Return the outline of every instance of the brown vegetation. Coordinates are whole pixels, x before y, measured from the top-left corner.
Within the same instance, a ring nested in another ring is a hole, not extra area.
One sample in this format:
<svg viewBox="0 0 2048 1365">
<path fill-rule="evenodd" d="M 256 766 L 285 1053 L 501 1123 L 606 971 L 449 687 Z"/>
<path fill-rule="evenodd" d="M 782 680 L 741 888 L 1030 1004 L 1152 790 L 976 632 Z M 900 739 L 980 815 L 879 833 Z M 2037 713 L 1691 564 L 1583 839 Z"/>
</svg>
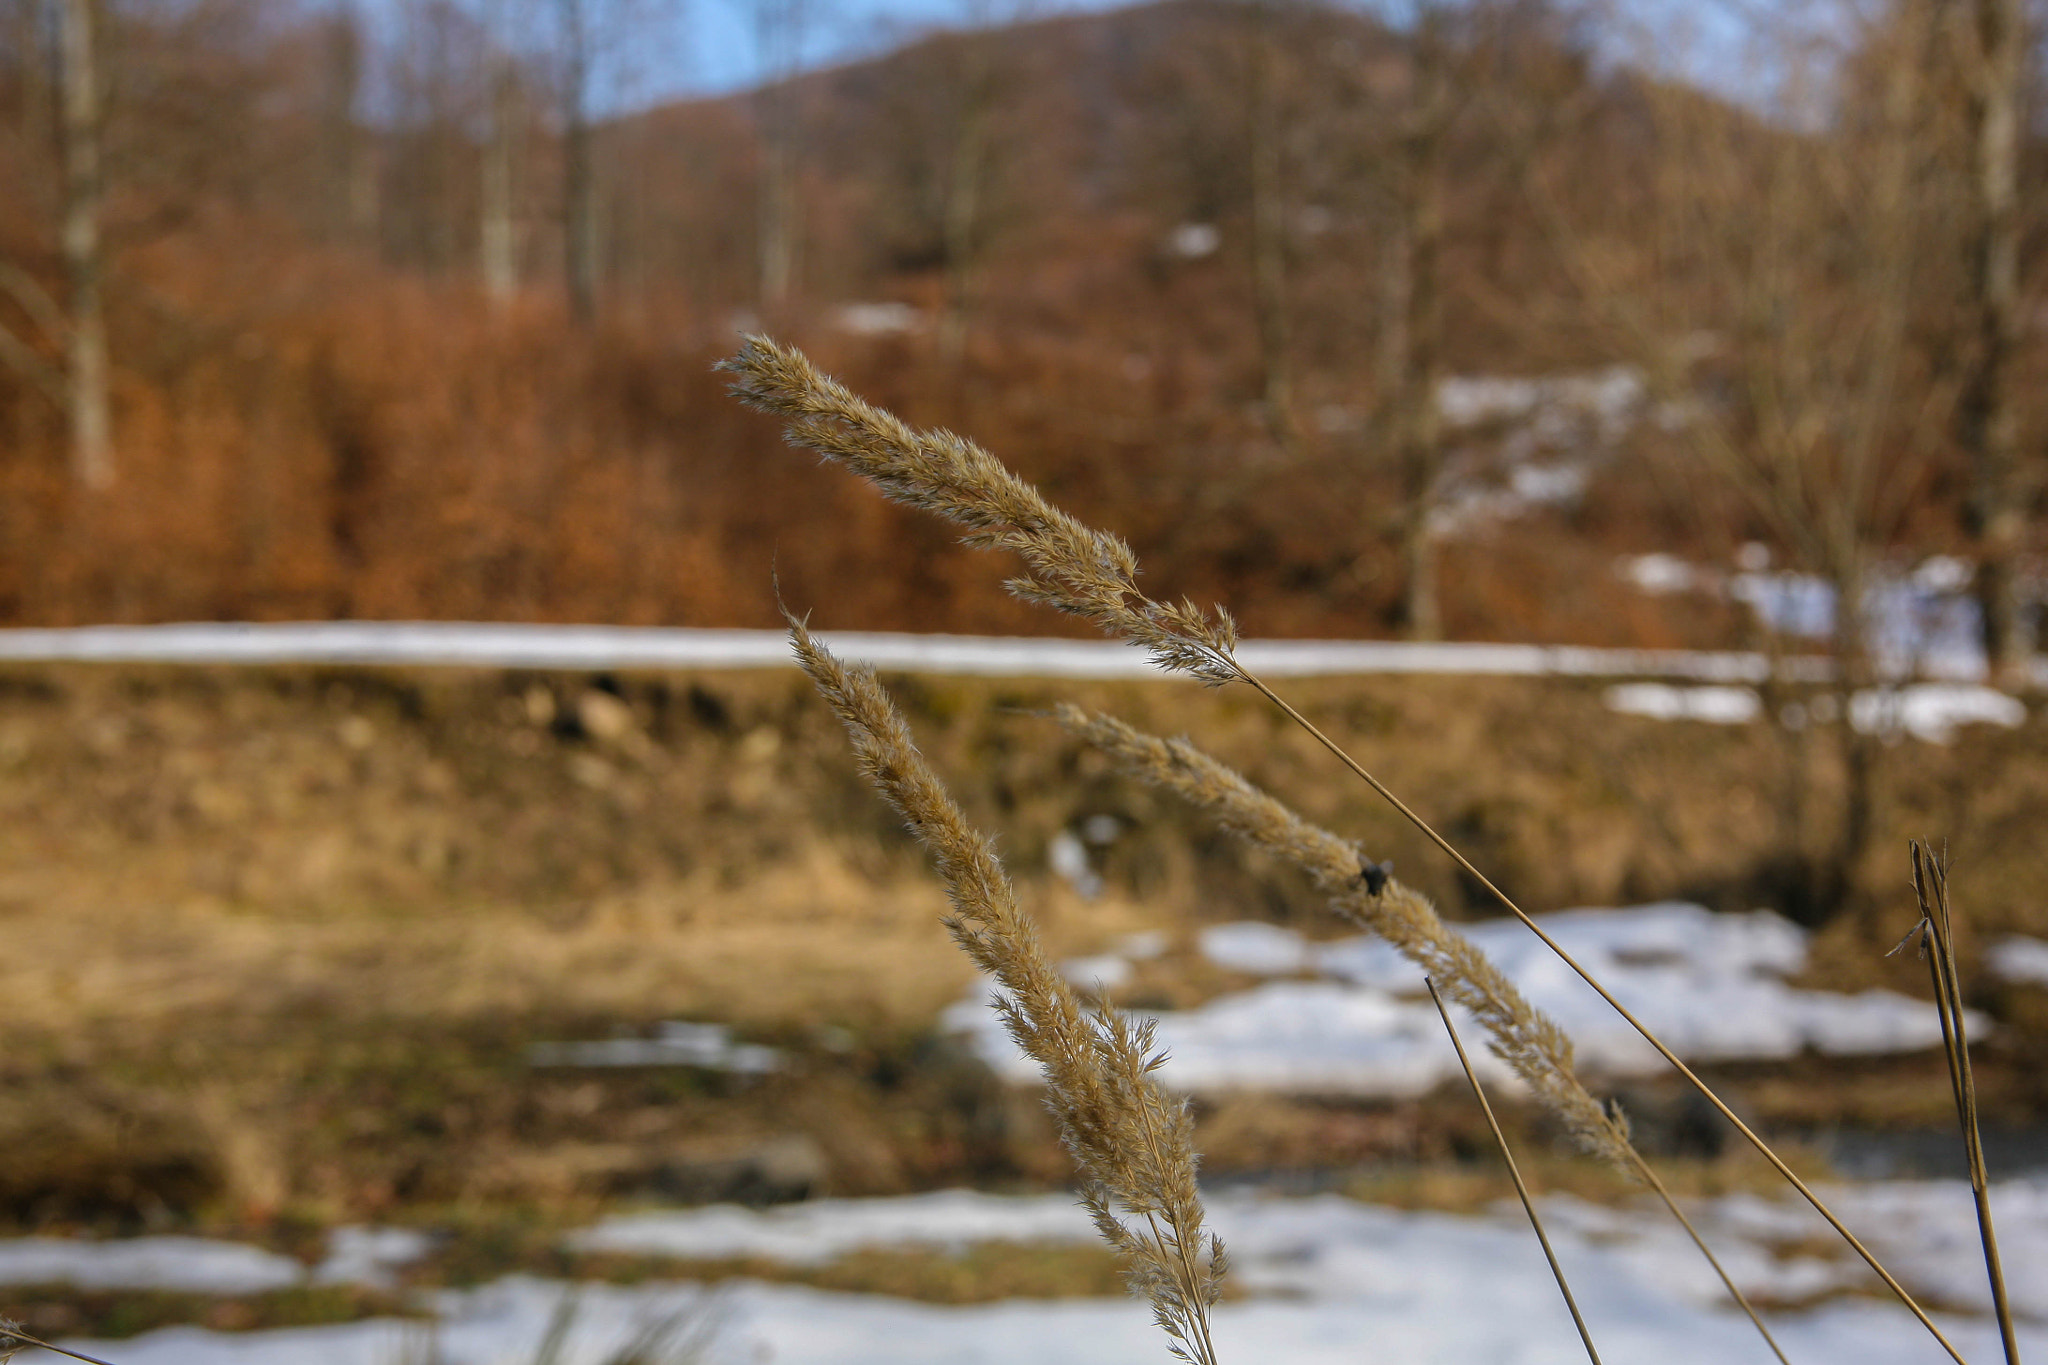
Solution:
<svg viewBox="0 0 2048 1365">
<path fill-rule="evenodd" d="M 1752 535 L 1796 553 L 1798 536 L 1706 478 L 1696 450 L 1644 427 L 1608 455 L 1578 506 L 1423 546 L 1439 474 L 1486 464 L 1511 431 L 1428 432 L 1425 393 L 1439 372 L 1535 373 L 1665 358 L 1711 332 L 1724 346 L 1663 376 L 1734 431 L 1767 429 L 1775 409 L 1749 377 L 1804 346 L 1814 374 L 1855 368 L 1853 294 L 1824 249 L 1855 186 L 1773 168 L 1865 164 L 1843 149 L 1910 133 L 1920 219 L 1895 406 L 1874 440 L 1926 456 L 1907 522 L 1872 532 L 1875 554 L 1963 545 L 1976 512 L 2008 596 L 2033 523 L 2026 464 L 1970 476 L 1980 431 L 2035 431 L 2038 356 L 2003 280 L 2029 278 L 2039 148 L 2020 137 L 1986 228 L 1954 166 L 1997 91 L 1961 46 L 1933 44 L 1914 119 L 1885 124 L 1849 61 L 1808 132 L 1597 56 L 1592 36 L 1543 4 L 1434 6 L 1426 41 L 1314 5 L 1183 2 L 926 39 L 873 61 L 791 77 L 759 97 L 689 102 L 579 122 L 561 106 L 565 36 L 515 43 L 458 5 L 418 0 L 392 44 L 344 13 L 315 18 L 239 0 L 104 7 L 99 185 L 81 189 L 50 74 L 59 37 L 37 4 L 0 7 L 0 163 L 0 398 L 0 621 L 35 623 L 186 618 L 451 617 L 770 625 L 769 562 L 799 600 L 832 582 L 840 625 L 1042 631 L 940 533 L 813 479 L 720 401 L 706 373 L 742 310 L 759 310 L 859 389 L 915 421 L 973 430 L 1065 506 L 1125 531 L 1166 595 L 1226 600 L 1264 635 L 1385 633 L 1421 611 L 1412 580 L 1438 559 L 1445 634 L 1664 644 L 1739 640 L 1732 616 L 1673 614 L 1632 598 L 1607 571 L 1616 550 L 1682 548 L 1712 558 Z M 100 439 L 69 371 L 93 369 L 84 313 L 104 313 L 111 477 L 80 472 Z M 1787 226 L 1768 273 L 1739 250 L 1761 200 L 1816 186 L 1835 197 L 1764 216 Z M 842 304 L 907 303 L 913 329 L 893 336 L 847 330 Z M 1758 334 L 1757 291 L 1805 302 L 1796 336 Z M 1971 305 L 1964 258 L 1988 231 L 2000 262 Z M 619 43 L 625 8 L 591 3 L 591 41 Z M 1211 251 L 1174 246 L 1185 226 L 1214 230 Z M 1954 440 L 1937 420 L 1971 394 Z M 96 245 L 57 229 L 96 221 Z"/>
<path fill-rule="evenodd" d="M 1061 1164 L 1046 1124 L 928 1030 L 969 978 L 938 926 L 944 903 L 915 851 L 847 768 L 836 728 L 795 673 L 620 676 L 18 668 L 7 672 L 0 740 L 0 910 L 11 946 L 0 966 L 10 1163 L 0 1202 L 13 1220 L 236 1218 L 281 1210 L 354 1217 L 468 1201 L 546 1201 L 565 1210 L 630 1192 L 701 1198 L 797 1186 L 857 1194 L 955 1182 L 1060 1179 Z M 972 820 L 995 833 L 1056 954 L 1093 952 L 1140 928 L 1167 928 L 1175 946 L 1125 996 L 1150 1007 L 1191 1004 L 1244 983 L 1205 963 L 1187 935 L 1200 924 L 1253 916 L 1319 932 L 1322 896 L 1295 871 L 1231 841 L 1031 714 L 1066 696 L 1162 733 L 1198 732 L 1253 779 L 1386 856 L 1454 919 L 1485 911 L 1485 901 L 1249 698 L 1171 682 L 1076 686 L 909 677 L 890 681 Z M 1766 732 L 1620 718 L 1582 681 L 1384 678 L 1300 683 L 1302 709 L 1428 807 L 1524 903 L 1545 908 L 1686 896 L 1734 910 L 1773 902 L 1786 855 L 1776 748 Z M 1880 803 L 1880 845 L 1949 827 L 1956 867 L 1970 869 L 1970 917 L 1957 946 L 1973 1002 L 2010 1026 L 1977 1052 L 1986 1123 L 2005 1127 L 2040 1115 L 2048 999 L 1985 979 L 1970 956 L 1995 932 L 2048 933 L 2034 892 L 2048 859 L 2037 828 L 2048 742 L 2037 720 L 2019 732 L 1964 731 L 1953 748 L 1910 746 L 1919 780 Z M 1465 1140 L 1444 1109 L 1248 1099 L 1224 1101 L 1203 1120 L 1210 1170 L 1448 1155 Z M 1929 1126 L 1948 1104 L 1938 1057 L 1717 1071 L 1766 1123 Z M 797 1072 L 747 1088 L 704 1077 L 531 1070 L 528 1043 L 636 1032 L 669 1018 L 716 1019 L 798 1058 Z M 1925 968 L 1881 957 L 1913 912 L 1901 894 L 1873 922 L 1842 921 L 1815 944 L 1816 980 L 1918 990 Z M 1087 902 L 1046 869 L 1050 841 L 1102 814 L 1121 832 L 1094 856 L 1109 889 Z M 804 1157 L 779 1176 L 740 1159 L 772 1139 Z M 1816 751 L 1814 781 L 1838 781 Z"/>
</svg>

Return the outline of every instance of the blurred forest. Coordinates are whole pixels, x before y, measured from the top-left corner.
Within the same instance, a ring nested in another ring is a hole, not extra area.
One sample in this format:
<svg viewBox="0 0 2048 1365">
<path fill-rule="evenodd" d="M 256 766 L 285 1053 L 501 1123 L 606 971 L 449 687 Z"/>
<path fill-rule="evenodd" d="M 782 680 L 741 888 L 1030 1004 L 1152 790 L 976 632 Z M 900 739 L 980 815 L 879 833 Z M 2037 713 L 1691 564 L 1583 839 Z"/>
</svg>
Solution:
<svg viewBox="0 0 2048 1365">
<path fill-rule="evenodd" d="M 1165 0 L 1106 13 L 1025 18 L 984 5 L 878 56 L 818 70 L 798 66 L 807 9 L 791 0 L 740 0 L 773 78 L 740 95 L 647 105 L 622 77 L 664 0 L 403 0 L 373 9 L 287 0 L 0 0 L 0 623 L 42 624 L 183 619 L 440 618 L 769 625 L 771 571 L 834 626 L 1029 633 L 1062 627 L 1002 597 L 999 570 L 832 472 L 812 470 L 726 397 L 709 367 L 750 327 L 797 340 L 872 399 L 977 437 L 1075 511 L 1130 538 L 1159 592 L 1228 602 L 1255 635 L 1438 635 L 1666 645 L 1752 643 L 1753 626 L 1722 597 L 1647 598 L 1613 571 L 1617 556 L 1656 550 L 1723 567 L 1745 546 L 1859 601 L 1869 583 L 1938 552 L 1969 565 L 1992 660 L 2025 658 L 2047 425 L 2039 21 L 2019 0 L 1817 2 L 1755 21 L 1737 95 L 1686 82 L 1642 18 L 1550 0 L 1423 0 L 1391 10 L 1305 0 Z M 1832 644 L 1853 675 L 1862 651 L 1850 611 Z"/>
</svg>

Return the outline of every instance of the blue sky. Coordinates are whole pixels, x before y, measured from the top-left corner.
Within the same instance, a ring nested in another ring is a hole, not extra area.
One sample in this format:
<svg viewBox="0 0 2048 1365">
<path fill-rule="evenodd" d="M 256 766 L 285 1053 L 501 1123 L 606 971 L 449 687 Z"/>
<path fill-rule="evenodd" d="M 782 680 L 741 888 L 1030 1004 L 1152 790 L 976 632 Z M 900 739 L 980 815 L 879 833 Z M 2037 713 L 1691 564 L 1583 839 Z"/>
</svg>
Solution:
<svg viewBox="0 0 2048 1365">
<path fill-rule="evenodd" d="M 653 101 L 680 96 L 728 93 L 754 85 L 765 71 L 750 18 L 760 0 L 681 0 L 667 39 L 638 54 L 640 100 Z M 1111 9 L 1135 0 L 767 0 L 771 3 L 796 4 L 805 11 L 803 66 L 826 64 L 885 49 L 930 27 L 961 22 L 971 14 L 1041 17 L 1060 12 Z M 1742 0 L 1625 0 L 1609 10 L 1615 56 L 1636 57 L 1647 42 L 1669 61 L 1673 44 L 1689 55 L 1679 63 L 1704 83 L 1740 97 L 1759 74 L 1743 57 L 1743 31 L 1749 21 Z M 1363 0 L 1363 7 L 1377 9 L 1398 25 L 1408 5 L 1402 0 Z"/>
<path fill-rule="evenodd" d="M 883 49 L 930 27 L 962 22 L 975 6 L 975 0 L 808 0 L 805 50 L 806 66 L 832 62 Z M 683 27 L 689 50 L 680 55 L 676 93 L 723 93 L 753 85 L 764 72 L 752 31 L 753 0 L 685 0 L 690 7 Z M 1111 9 L 1123 0 L 1064 0 L 1058 5 L 980 4 L 981 12 L 1047 14 L 1075 9 Z"/>
</svg>

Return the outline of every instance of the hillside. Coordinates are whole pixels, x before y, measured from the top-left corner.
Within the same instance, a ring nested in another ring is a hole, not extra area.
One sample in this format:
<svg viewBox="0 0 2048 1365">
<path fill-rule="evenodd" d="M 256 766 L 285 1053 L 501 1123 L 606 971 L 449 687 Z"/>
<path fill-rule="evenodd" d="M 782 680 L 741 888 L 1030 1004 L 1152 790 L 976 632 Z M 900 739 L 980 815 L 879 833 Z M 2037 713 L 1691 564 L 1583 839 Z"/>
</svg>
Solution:
<svg viewBox="0 0 2048 1365">
<path fill-rule="evenodd" d="M 735 410 L 709 371 L 742 326 L 770 327 L 908 418 L 970 432 L 1078 512 L 1130 538 L 1160 591 L 1226 601 L 1264 635 L 1375 636 L 1399 627 L 1409 492 L 1389 349 L 1404 327 L 1385 263 L 1398 236 L 1403 122 L 1419 74 L 1413 39 L 1336 10 L 1282 9 L 1261 20 L 1207 0 L 1164 3 L 930 39 L 750 96 L 666 107 L 595 126 L 597 306 L 573 317 L 562 286 L 564 144 L 539 53 L 492 87 L 473 33 L 451 19 L 441 59 L 267 10 L 234 45 L 148 5 L 122 11 L 105 203 L 116 479 L 94 491 L 67 472 L 63 413 L 19 365 L 0 368 L 0 622 L 363 617 L 768 625 L 771 563 L 791 596 L 846 627 L 1039 632 L 1061 628 L 1000 595 L 1000 569 L 784 450 L 767 425 Z M 1709 98 L 1591 62 L 1582 35 L 1536 6 L 1508 26 L 1455 35 L 1457 114 L 1441 130 L 1441 473 L 1433 483 L 1444 629 L 1453 636 L 1655 645 L 1736 641 L 1740 618 L 1722 606 L 1643 600 L 1610 572 L 1617 553 L 1660 549 L 1722 562 L 1732 545 L 1781 532 L 1704 477 L 1641 346 L 1586 280 L 1658 281 L 1657 316 L 1693 316 L 1720 262 L 1659 259 L 1652 195 L 1679 127 L 1767 152 L 1786 137 Z M 34 63 L 0 61 L 0 181 L 0 257 L 16 266 L 0 320 L 50 364 L 62 350 L 39 296 L 64 294 L 54 226 L 58 168 Z M 515 286 L 495 298 L 479 276 L 491 89 L 518 111 Z M 1907 558 L 1948 545 L 1958 485 L 1937 462 L 1915 478 L 1915 518 L 1873 533 Z M 773 149 L 788 171 L 792 262 L 786 293 L 763 301 L 761 189 Z M 338 51 L 408 95 L 382 110 L 336 76 Z"/>
</svg>

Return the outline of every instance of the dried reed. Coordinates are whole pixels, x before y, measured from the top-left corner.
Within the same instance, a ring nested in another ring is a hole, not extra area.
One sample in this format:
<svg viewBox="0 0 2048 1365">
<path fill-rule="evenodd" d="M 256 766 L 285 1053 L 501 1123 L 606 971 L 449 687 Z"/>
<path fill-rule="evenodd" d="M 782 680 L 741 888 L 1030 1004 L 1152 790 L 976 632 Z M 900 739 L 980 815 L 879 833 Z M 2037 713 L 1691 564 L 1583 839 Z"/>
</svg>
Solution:
<svg viewBox="0 0 2048 1365">
<path fill-rule="evenodd" d="M 1185 739 L 1161 740 L 1114 718 L 1061 702 L 1051 713 L 1063 727 L 1101 752 L 1123 773 L 1189 801 L 1227 832 L 1302 869 L 1325 895 L 1333 912 L 1387 940 L 1420 968 L 1434 997 L 1439 989 L 1469 1010 L 1488 1032 L 1491 1050 L 1521 1078 L 1583 1151 L 1645 1182 L 1677 1220 L 1780 1362 L 1787 1360 L 1770 1331 L 1656 1173 L 1631 1142 L 1624 1117 L 1592 1097 L 1574 1071 L 1572 1042 L 1554 1022 L 1533 1007 L 1475 944 L 1443 921 L 1429 899 L 1395 879 L 1351 842 L 1313 824 Z"/>
<path fill-rule="evenodd" d="M 1219 608 L 1211 617 L 1187 601 L 1177 604 L 1154 602 L 1136 588 L 1136 557 L 1118 537 L 1090 528 L 1054 506 L 983 448 L 949 431 L 917 432 L 886 411 L 874 407 L 818 371 L 801 351 L 752 335 L 738 354 L 717 367 L 739 376 L 731 390 L 748 406 L 787 419 L 788 442 L 846 466 L 893 500 L 943 517 L 967 528 L 966 544 L 1018 553 L 1027 571 L 1006 584 L 1016 596 L 1088 619 L 1105 632 L 1143 645 L 1161 667 L 1192 674 L 1213 685 L 1237 680 L 1235 623 Z"/>
<path fill-rule="evenodd" d="M 1573 1072 L 1573 1044 L 1552 1020 L 1535 1010 L 1481 950 L 1445 923 L 1425 896 L 1380 872 L 1356 844 L 1306 821 L 1282 803 L 1184 739 L 1165 740 L 1148 734 L 1114 718 L 1061 702 L 1051 714 L 1064 728 L 1104 754 L 1124 773 L 1187 800 L 1227 832 L 1294 864 L 1307 874 L 1337 914 L 1387 940 L 1475 1016 L 1489 1034 L 1491 1049 L 1527 1084 L 1587 1153 L 1630 1170 L 1632 1150 L 1623 1124 L 1586 1091 Z"/>
<path fill-rule="evenodd" d="M 1960 1365 L 1967 1363 L 1917 1301 L 1786 1162 L 1641 1020 L 1458 849 L 1327 735 L 1235 659 L 1235 625 L 1220 607 L 1208 616 L 1186 601 L 1176 606 L 1155 602 L 1136 589 L 1136 559 L 1122 540 L 1086 526 L 1050 504 L 985 450 L 952 432 L 918 432 L 820 373 L 801 352 L 756 335 L 719 368 L 738 376 L 731 389 L 745 404 L 787 419 L 786 439 L 854 470 L 895 501 L 928 510 L 968 528 L 967 544 L 1016 552 L 1028 570 L 1007 585 L 1017 596 L 1081 616 L 1107 632 L 1142 645 L 1163 668 L 1189 673 L 1212 686 L 1238 680 L 1255 689 L 1382 797 L 1531 931 L 1641 1035 L 1661 1057 L 1727 1120 L 1815 1210 Z"/>
<path fill-rule="evenodd" d="M 20 1324 L 6 1319 L 0 1319 L 0 1365 L 4 1365 L 23 1349 L 38 1348 L 93 1365 L 110 1365 L 105 1361 L 55 1345 L 27 1333 Z"/>
<path fill-rule="evenodd" d="M 792 617 L 791 639 L 800 664 L 847 728 L 859 766 L 931 853 L 946 884 L 952 911 L 944 923 L 958 944 L 1002 989 L 990 1002 L 1021 1049 L 1040 1063 L 1061 1140 L 1077 1165 L 1081 1196 L 1100 1233 L 1121 1258 L 1132 1290 L 1150 1302 L 1155 1321 L 1173 1341 L 1172 1354 L 1192 1365 L 1216 1365 L 1208 1321 L 1226 1266 L 1221 1240 L 1204 1233 L 1189 1109 L 1162 1091 L 1151 1075 L 1162 1063 L 1150 1024 L 1136 1025 L 1117 1013 L 1090 1014 L 1041 948 L 1034 925 L 1022 911 L 989 841 L 969 826 L 916 747 L 899 711 L 868 669 L 842 665 Z"/>
<path fill-rule="evenodd" d="M 1979 1128 L 1976 1090 L 1969 1058 L 1964 1005 L 1954 953 L 1954 925 L 1948 890 L 1948 861 L 1915 841 L 1910 846 L 1914 888 L 1922 919 L 1915 932 L 1921 937 L 1921 954 L 1929 964 L 1959 1123 L 1963 1134 L 1984 1259 L 2007 1365 L 2019 1365 L 2016 1334 L 1989 1201 L 1988 1177 Z"/>
<path fill-rule="evenodd" d="M 1593 1365 L 1601 1365 L 1597 1350 L 1515 1160 L 1510 1147 L 1467 1055 L 1441 996 L 1433 980 L 1425 977 L 1425 984 L 1446 1028 L 1460 1063 L 1502 1155 L 1518 1195 Z"/>
</svg>

